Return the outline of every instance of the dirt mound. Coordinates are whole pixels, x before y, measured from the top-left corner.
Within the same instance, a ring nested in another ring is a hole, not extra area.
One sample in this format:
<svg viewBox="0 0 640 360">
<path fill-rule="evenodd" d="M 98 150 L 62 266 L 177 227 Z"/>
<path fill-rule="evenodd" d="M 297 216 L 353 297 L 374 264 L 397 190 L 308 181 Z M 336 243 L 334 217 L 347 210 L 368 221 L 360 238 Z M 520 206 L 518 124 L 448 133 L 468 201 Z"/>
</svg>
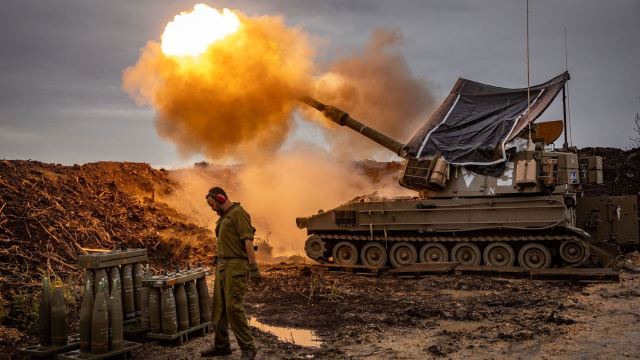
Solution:
<svg viewBox="0 0 640 360">
<path fill-rule="evenodd" d="M 3 260 L 0 264 L 0 302 L 5 304 L 19 292 L 30 293 L 37 289 L 42 273 L 47 273 L 63 279 L 67 284 L 77 284 L 82 274 L 77 267 L 78 255 L 86 252 L 82 248 L 148 248 L 152 263 L 168 265 L 202 262 L 214 254 L 213 235 L 207 229 L 196 226 L 189 219 L 163 204 L 154 201 L 156 193 L 165 192 L 173 188 L 166 171 L 152 169 L 148 164 L 104 162 L 70 166 L 48 164 L 32 161 L 0 161 L 0 253 Z"/>
</svg>

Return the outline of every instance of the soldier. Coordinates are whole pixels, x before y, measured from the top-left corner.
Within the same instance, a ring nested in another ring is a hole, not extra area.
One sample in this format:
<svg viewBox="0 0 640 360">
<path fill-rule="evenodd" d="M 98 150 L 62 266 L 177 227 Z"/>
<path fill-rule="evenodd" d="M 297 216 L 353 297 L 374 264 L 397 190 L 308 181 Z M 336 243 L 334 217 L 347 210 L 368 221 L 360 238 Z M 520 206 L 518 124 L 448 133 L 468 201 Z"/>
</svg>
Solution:
<svg viewBox="0 0 640 360">
<path fill-rule="evenodd" d="M 244 299 L 248 279 L 255 281 L 261 281 L 261 276 L 255 258 L 253 247 L 253 242 L 255 230 L 251 224 L 250 216 L 239 204 L 231 202 L 222 187 L 211 188 L 206 196 L 207 203 L 219 216 L 216 226 L 218 260 L 215 279 L 212 320 L 215 331 L 214 346 L 200 353 L 202 357 L 225 356 L 231 353 L 228 328 L 230 326 L 242 351 L 241 359 L 254 359 L 256 355 L 256 350 L 246 317 L 244 307 Z"/>
</svg>

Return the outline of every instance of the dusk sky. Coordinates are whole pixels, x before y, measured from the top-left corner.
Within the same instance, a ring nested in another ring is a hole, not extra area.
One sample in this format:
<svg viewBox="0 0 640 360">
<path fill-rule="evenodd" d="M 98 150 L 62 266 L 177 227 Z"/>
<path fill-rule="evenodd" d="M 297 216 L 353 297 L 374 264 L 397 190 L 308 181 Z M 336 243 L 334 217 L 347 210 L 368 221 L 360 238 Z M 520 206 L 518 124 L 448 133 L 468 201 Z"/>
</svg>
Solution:
<svg viewBox="0 0 640 360">
<path fill-rule="evenodd" d="M 173 144 L 159 138 L 153 124 L 154 114 L 151 109 L 138 106 L 121 88 L 122 71 L 136 62 L 141 48 L 150 40 L 158 41 L 166 23 L 181 11 L 189 10 L 198 2 L 217 8 L 226 7 L 239 10 L 250 16 L 281 15 L 289 26 L 299 26 L 314 38 L 319 63 L 362 48 L 374 30 L 381 28 L 397 30 L 404 35 L 403 53 L 415 77 L 427 82 L 439 104 L 459 77 L 504 87 L 526 87 L 525 46 L 525 0 L 465 1 L 396 1 L 369 0 L 347 1 L 310 1 L 278 0 L 268 1 L 98 1 L 76 0 L 52 1 L 0 0 L 0 159 L 28 159 L 67 164 L 105 160 L 146 162 L 158 166 L 180 166 L 196 160 L 179 158 Z M 573 143 L 579 147 L 590 146 L 632 147 L 633 120 L 640 107 L 640 0 L 576 0 L 572 1 L 530 0 L 531 85 L 545 81 L 565 71 L 564 27 L 567 31 L 570 105 Z M 301 124 L 292 136 L 296 139 L 322 144 L 321 133 L 307 123 Z M 561 118 L 560 98 L 540 119 L 553 120 Z"/>
</svg>

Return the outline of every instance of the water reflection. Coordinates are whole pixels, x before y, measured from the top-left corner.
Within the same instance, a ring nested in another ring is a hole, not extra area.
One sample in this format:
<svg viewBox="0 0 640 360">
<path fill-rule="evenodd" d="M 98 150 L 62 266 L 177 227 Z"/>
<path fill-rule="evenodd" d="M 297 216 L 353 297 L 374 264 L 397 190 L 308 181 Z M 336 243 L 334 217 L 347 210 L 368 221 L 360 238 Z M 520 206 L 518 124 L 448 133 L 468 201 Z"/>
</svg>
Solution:
<svg viewBox="0 0 640 360">
<path fill-rule="evenodd" d="M 306 347 L 320 347 L 321 341 L 314 332 L 310 330 L 275 326 L 264 324 L 258 321 L 254 316 L 249 319 L 249 324 L 265 332 L 268 332 L 278 337 L 279 341 L 287 342 Z"/>
</svg>

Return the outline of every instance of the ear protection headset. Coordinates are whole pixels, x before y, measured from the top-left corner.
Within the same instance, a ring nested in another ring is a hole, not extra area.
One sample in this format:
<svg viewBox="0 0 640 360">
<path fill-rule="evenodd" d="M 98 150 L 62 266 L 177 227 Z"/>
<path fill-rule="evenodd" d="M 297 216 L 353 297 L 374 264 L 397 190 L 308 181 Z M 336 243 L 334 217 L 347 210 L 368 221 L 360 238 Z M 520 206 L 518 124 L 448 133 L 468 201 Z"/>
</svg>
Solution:
<svg viewBox="0 0 640 360">
<path fill-rule="evenodd" d="M 222 194 L 215 194 L 214 196 L 213 194 L 213 198 L 217 203 L 221 204 L 224 204 L 226 202 L 227 198 Z"/>
</svg>

